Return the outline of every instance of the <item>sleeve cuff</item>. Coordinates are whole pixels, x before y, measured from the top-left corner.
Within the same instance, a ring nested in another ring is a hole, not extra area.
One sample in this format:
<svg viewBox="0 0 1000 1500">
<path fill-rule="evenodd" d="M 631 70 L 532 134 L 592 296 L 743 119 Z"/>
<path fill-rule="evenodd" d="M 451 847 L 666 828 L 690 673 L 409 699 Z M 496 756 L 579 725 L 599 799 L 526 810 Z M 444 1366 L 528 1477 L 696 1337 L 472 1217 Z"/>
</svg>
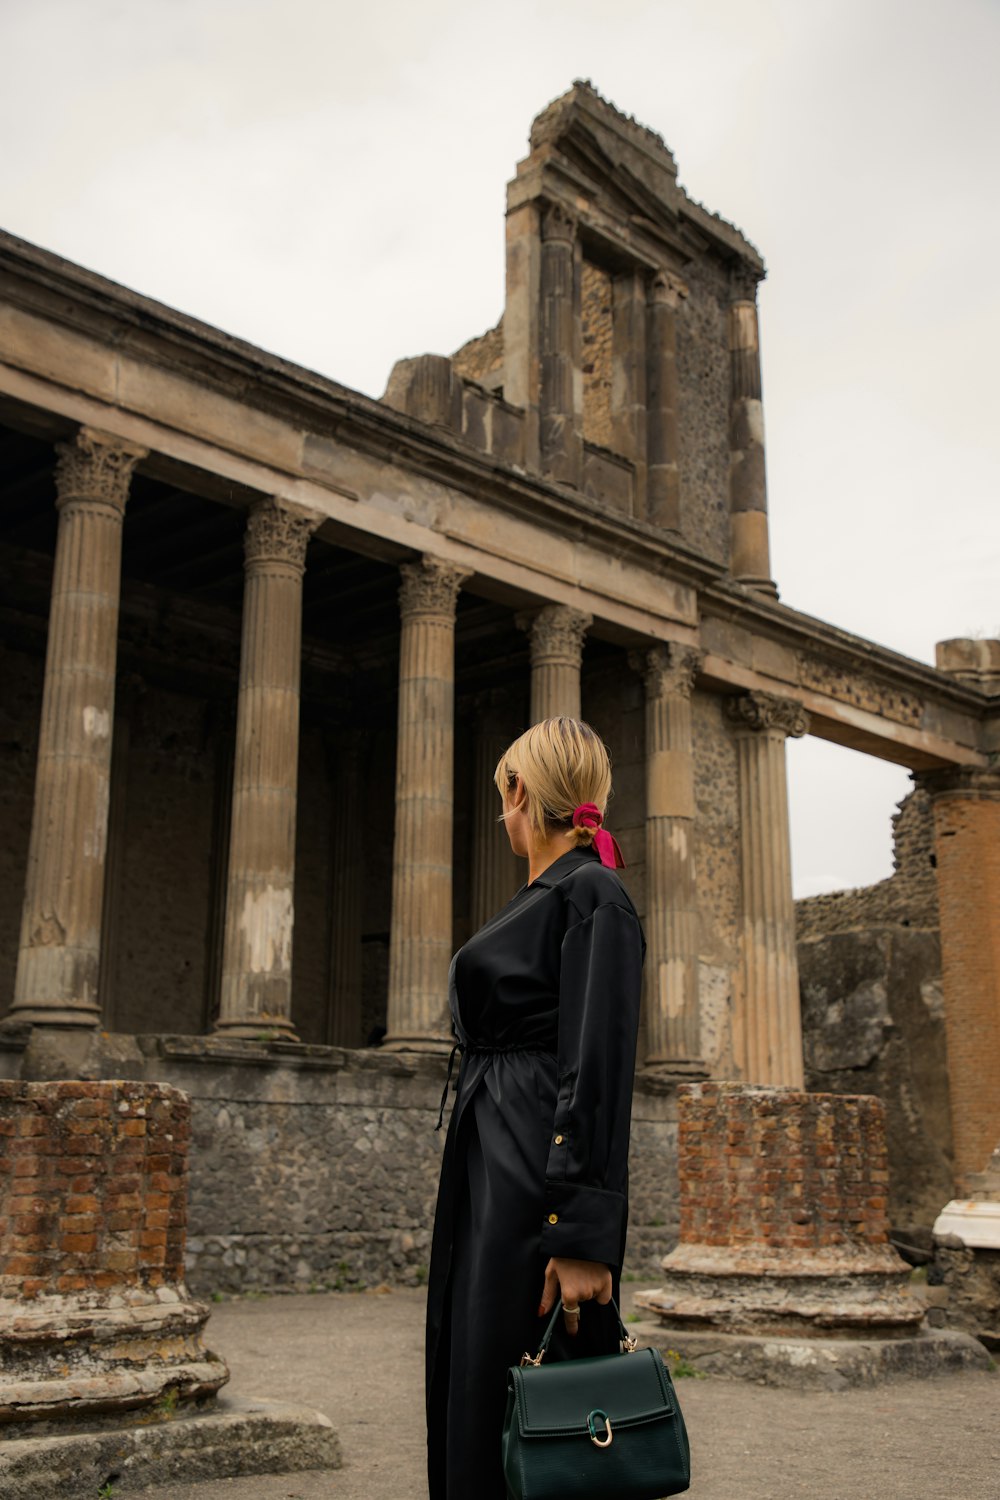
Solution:
<svg viewBox="0 0 1000 1500">
<path fill-rule="evenodd" d="M 621 1266 L 626 1220 L 626 1202 L 622 1194 L 597 1188 L 560 1183 L 546 1180 L 541 1239 L 541 1249 L 544 1256 L 574 1258 L 602 1262 L 610 1266 Z"/>
</svg>

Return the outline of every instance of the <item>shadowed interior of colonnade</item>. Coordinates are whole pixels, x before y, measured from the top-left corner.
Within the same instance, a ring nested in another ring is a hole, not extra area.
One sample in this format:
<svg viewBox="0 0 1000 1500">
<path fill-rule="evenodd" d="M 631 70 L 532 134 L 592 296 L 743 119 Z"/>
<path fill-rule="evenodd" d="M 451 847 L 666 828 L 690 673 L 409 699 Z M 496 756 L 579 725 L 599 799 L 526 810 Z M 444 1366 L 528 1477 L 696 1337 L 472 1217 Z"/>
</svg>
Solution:
<svg viewBox="0 0 1000 1500">
<path fill-rule="evenodd" d="M 195 1036 L 211 1032 L 219 1016 L 244 584 L 245 497 L 212 498 L 142 472 L 133 478 L 123 529 L 121 597 L 99 983 L 102 1024 L 112 1033 Z M 304 574 L 292 963 L 292 1025 L 301 1043 L 359 1048 L 385 1031 L 388 980 L 399 655 L 399 567 L 350 550 L 321 534 L 309 539 Z M 5 871 L 0 898 L 0 974 L 6 1006 L 12 997 L 28 845 L 56 529 L 55 446 L 71 429 L 41 435 L 4 425 L 0 430 L 0 578 L 3 582 Z M 455 670 L 454 946 L 458 945 L 521 884 L 525 874 L 506 846 L 492 774 L 502 749 L 527 726 L 530 707 L 530 624 L 516 608 L 463 589 L 457 600 Z M 606 733 L 617 767 L 616 825 L 640 881 L 643 857 L 641 688 L 620 647 L 591 637 L 583 653 L 583 711 Z"/>
</svg>

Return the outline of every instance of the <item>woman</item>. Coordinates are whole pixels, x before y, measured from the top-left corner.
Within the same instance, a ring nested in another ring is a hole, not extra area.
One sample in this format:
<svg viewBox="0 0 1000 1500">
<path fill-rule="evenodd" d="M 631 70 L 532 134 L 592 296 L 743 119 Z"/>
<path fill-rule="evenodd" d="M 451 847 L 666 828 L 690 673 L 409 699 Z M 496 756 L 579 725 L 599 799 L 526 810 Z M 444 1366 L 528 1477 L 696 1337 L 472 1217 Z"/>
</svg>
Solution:
<svg viewBox="0 0 1000 1500">
<path fill-rule="evenodd" d="M 612 785 L 607 750 L 589 725 L 561 717 L 533 725 L 502 756 L 495 775 L 512 849 L 528 861 L 528 883 L 454 956 L 448 997 L 461 1064 L 443 1160 L 430 1267 L 426 1356 L 430 1500 L 505 1500 L 500 1450 L 508 1367 L 536 1349 L 546 1317 L 561 1294 L 565 1308 L 549 1357 L 614 1353 L 619 1331 L 609 1300 L 617 1297 L 627 1218 L 627 1159 L 644 940 L 632 900 L 613 865 L 622 863 L 614 840 L 600 828 Z"/>
</svg>

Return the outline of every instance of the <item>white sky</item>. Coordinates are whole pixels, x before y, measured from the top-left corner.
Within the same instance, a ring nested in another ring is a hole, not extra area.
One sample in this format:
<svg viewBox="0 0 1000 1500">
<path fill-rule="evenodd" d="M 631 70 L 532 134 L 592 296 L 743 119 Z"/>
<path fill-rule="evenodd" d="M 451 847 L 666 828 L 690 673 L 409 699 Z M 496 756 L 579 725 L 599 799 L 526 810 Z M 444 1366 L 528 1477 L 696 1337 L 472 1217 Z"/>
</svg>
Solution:
<svg viewBox="0 0 1000 1500">
<path fill-rule="evenodd" d="M 1000 634 L 999 426 L 996 411 L 1000 246 L 1000 2 L 992 0 L 750 0 L 373 0 L 365 7 L 342 0 L 0 0 L 0 223 L 8 230 L 355 388 L 379 396 L 396 357 L 451 350 L 494 323 L 503 305 L 503 190 L 526 146 L 531 118 L 579 76 L 666 138 L 690 194 L 742 227 L 770 268 L 761 303 L 773 570 L 786 602 L 928 662 L 938 638 Z M 796 893 L 867 883 L 890 872 L 889 814 L 909 785 L 906 772 L 811 739 L 789 747 Z"/>
</svg>

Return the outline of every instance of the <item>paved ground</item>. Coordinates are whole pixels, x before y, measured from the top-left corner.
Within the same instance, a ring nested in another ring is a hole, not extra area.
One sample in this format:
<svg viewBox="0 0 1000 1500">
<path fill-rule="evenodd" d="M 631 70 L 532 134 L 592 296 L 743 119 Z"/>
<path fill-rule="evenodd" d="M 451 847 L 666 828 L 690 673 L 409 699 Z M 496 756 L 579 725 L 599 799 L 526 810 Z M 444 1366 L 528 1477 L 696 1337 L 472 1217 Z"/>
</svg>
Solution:
<svg viewBox="0 0 1000 1500">
<path fill-rule="evenodd" d="M 777 1390 L 711 1378 L 677 1383 L 693 1446 L 692 1500 L 984 1500 L 1000 1500 L 1000 1374 L 963 1374 L 839 1394 Z M 213 1310 L 209 1342 L 231 1362 L 234 1392 L 300 1401 L 328 1413 L 340 1433 L 346 1461 L 342 1470 L 238 1479 L 143 1491 L 144 1500 L 425 1500 L 422 1400 L 423 1293 L 403 1290 L 385 1294 L 331 1294 L 271 1297 L 220 1304 Z"/>
</svg>

